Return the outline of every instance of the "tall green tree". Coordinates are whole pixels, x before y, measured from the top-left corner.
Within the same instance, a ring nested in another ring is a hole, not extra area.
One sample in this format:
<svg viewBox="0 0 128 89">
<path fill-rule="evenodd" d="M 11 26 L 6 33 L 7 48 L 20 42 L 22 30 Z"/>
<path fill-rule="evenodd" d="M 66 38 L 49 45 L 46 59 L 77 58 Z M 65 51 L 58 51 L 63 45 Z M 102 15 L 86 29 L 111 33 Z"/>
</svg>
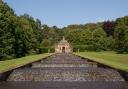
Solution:
<svg viewBox="0 0 128 89">
<path fill-rule="evenodd" d="M 114 33 L 115 43 L 115 47 L 117 52 L 120 53 L 128 53 L 128 16 L 124 16 L 126 17 L 118 18 L 116 21 L 116 28 Z"/>
<path fill-rule="evenodd" d="M 92 43 L 95 51 L 107 50 L 106 49 L 106 41 L 105 43 L 106 39 L 106 34 L 102 28 L 97 28 L 99 29 L 95 29 L 92 34 Z"/>
<path fill-rule="evenodd" d="M 114 34 L 115 38 L 115 43 L 116 41 L 115 45 L 116 51 L 119 53 L 128 53 L 128 26 L 124 26 L 122 27 L 117 27 L 115 31 L 115 36 Z"/>
<path fill-rule="evenodd" d="M 1 41 L 0 46 L 0 59 L 11 58 L 14 56 L 14 51 L 13 46 L 14 48 L 13 44 L 15 40 L 14 34 L 16 26 L 15 22 L 16 20 L 16 15 L 15 15 L 13 10 L 5 3 L 1 0 L 0 1 L 0 43 Z"/>
<path fill-rule="evenodd" d="M 30 22 L 29 21 L 29 20 L 22 16 L 20 18 L 19 16 L 18 22 L 18 26 L 16 32 L 16 43 L 15 47 L 17 48 L 15 48 L 16 52 L 15 50 L 17 57 L 24 56 L 28 54 L 30 54 L 34 52 L 36 52 L 37 42 L 36 44 L 37 40 L 35 36 L 34 31 L 32 27 Z"/>
</svg>

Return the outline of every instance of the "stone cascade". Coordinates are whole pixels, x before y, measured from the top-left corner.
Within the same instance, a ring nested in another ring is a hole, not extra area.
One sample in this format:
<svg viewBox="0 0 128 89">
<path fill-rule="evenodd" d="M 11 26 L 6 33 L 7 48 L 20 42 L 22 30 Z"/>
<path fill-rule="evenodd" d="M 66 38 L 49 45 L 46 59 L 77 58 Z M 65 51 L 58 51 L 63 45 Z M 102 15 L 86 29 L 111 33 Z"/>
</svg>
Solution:
<svg viewBox="0 0 128 89">
<path fill-rule="evenodd" d="M 65 63 L 70 64 L 79 64 L 80 63 L 81 64 L 88 63 L 86 60 L 82 59 L 81 58 L 76 56 L 72 56 L 71 54 L 56 54 L 53 56 L 49 57 L 45 60 L 42 60 L 41 63 L 48 64 L 46 63 L 53 64 L 67 64 Z"/>
<path fill-rule="evenodd" d="M 7 80 L 8 81 L 55 81 L 68 81 L 73 82 L 73 81 L 77 82 L 86 81 L 124 81 L 124 80 L 117 71 L 113 69 L 99 68 L 95 62 L 89 62 L 86 60 L 72 54 L 55 54 L 45 59 L 43 59 L 39 62 L 37 62 L 33 63 L 31 68 L 26 68 L 14 70 L 11 74 Z"/>
<path fill-rule="evenodd" d="M 50 67 L 97 67 L 97 64 L 95 63 L 90 62 L 85 64 L 79 63 L 73 63 L 75 64 L 69 63 L 64 64 L 62 63 L 56 63 L 52 64 L 48 63 L 44 64 L 46 63 L 34 63 L 32 64 L 32 68 L 37 68 Z"/>
<path fill-rule="evenodd" d="M 97 63 L 93 62 L 88 62 L 84 59 L 80 59 L 82 58 L 75 56 L 70 55 L 72 54 L 64 54 L 66 55 L 62 54 L 58 54 L 54 55 L 50 57 L 45 60 L 43 60 L 40 62 L 33 63 L 32 66 L 34 68 L 39 68 L 43 67 L 41 68 L 46 67 L 97 67 Z"/>
<path fill-rule="evenodd" d="M 115 71 L 110 69 L 96 68 L 61 68 L 61 69 L 57 67 L 58 68 L 36 68 L 28 69 L 30 68 L 18 70 L 14 71 L 10 77 L 9 76 L 8 81 L 71 81 L 69 82 L 76 81 L 124 81 L 121 76 L 120 76 L 118 72 Z"/>
</svg>

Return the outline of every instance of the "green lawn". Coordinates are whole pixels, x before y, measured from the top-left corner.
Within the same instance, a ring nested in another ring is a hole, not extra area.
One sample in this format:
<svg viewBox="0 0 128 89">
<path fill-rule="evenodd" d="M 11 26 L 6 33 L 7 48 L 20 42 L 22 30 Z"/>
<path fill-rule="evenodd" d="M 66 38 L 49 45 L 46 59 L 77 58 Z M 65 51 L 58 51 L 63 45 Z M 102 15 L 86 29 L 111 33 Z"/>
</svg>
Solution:
<svg viewBox="0 0 128 89">
<path fill-rule="evenodd" d="M 4 61 L 0 61 L 0 73 L 4 72 L 17 68 L 25 65 L 31 63 L 35 61 L 37 61 L 48 56 L 53 55 L 51 54 L 45 53 L 47 54 L 43 54 L 28 56 L 16 59 L 8 60 Z"/>
<path fill-rule="evenodd" d="M 82 57 L 88 58 L 97 62 L 108 65 L 108 66 L 112 67 L 126 71 L 128 71 L 128 54 L 117 54 L 114 52 L 82 52 L 78 53 L 73 53 Z"/>
</svg>

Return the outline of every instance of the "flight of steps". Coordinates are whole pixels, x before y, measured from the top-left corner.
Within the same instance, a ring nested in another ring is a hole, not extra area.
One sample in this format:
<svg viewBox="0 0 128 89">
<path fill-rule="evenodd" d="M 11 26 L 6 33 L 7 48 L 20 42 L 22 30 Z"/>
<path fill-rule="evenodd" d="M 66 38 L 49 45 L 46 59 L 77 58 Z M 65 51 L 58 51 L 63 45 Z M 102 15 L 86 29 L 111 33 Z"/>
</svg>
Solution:
<svg viewBox="0 0 128 89">
<path fill-rule="evenodd" d="M 71 82 L 76 81 L 78 82 L 85 81 L 83 82 L 88 81 L 124 81 L 124 80 L 117 71 L 116 71 L 112 69 L 98 68 L 97 63 L 93 62 L 89 62 L 86 60 L 72 54 L 55 54 L 45 59 L 41 59 L 43 60 L 40 62 L 33 63 L 31 68 L 26 68 L 14 70 L 7 80 L 8 81 L 62 81 L 60 82 L 65 81 Z"/>
</svg>

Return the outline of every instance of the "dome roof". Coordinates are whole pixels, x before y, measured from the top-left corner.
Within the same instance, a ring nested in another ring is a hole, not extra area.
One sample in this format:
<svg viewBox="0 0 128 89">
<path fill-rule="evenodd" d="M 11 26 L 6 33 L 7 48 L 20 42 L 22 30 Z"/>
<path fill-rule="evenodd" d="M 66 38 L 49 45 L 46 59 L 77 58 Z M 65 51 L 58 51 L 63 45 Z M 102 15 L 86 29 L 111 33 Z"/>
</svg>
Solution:
<svg viewBox="0 0 128 89">
<path fill-rule="evenodd" d="M 69 45 L 68 41 L 66 40 L 65 40 L 64 36 L 63 39 L 57 44 L 60 45 Z"/>
</svg>

